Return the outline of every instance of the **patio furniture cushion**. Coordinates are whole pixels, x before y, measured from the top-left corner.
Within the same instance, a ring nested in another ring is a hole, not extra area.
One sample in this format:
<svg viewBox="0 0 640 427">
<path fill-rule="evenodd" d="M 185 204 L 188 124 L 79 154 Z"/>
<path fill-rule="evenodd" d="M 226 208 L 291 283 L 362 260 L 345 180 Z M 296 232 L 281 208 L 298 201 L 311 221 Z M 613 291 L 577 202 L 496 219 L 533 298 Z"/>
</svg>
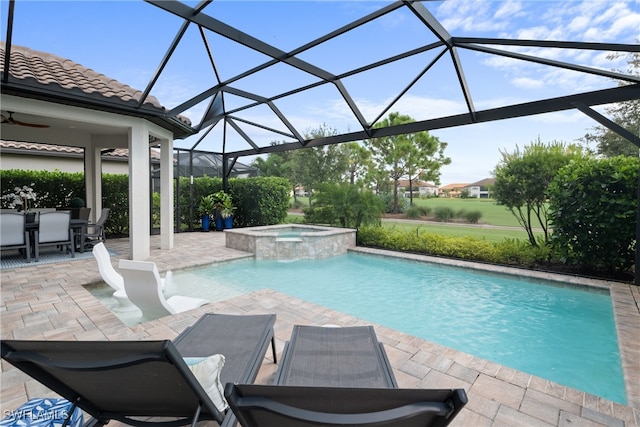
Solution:
<svg viewBox="0 0 640 427">
<path fill-rule="evenodd" d="M 14 411 L 4 411 L 9 414 L 0 422 L 0 427 L 21 427 L 25 426 L 40 427 L 60 427 L 68 417 L 69 418 L 68 427 L 80 427 L 83 423 L 83 416 L 82 411 L 66 399 L 48 398 L 35 398 L 31 399 Z"/>
<path fill-rule="evenodd" d="M 225 356 L 220 354 L 216 354 L 205 358 L 197 358 L 189 357 L 184 359 L 188 367 L 200 383 L 220 412 L 224 412 L 228 408 L 228 404 L 224 396 L 224 388 L 220 382 L 220 374 L 225 362 Z"/>
<path fill-rule="evenodd" d="M 203 316 L 192 326 L 184 330 L 174 341 L 40 341 L 6 340 L 1 341 L 2 358 L 66 399 L 74 402 L 92 417 L 92 426 L 104 425 L 112 419 L 130 425 L 158 425 L 159 418 L 163 418 L 167 427 L 190 424 L 194 420 L 214 420 L 223 425 L 233 425 L 235 417 L 231 411 L 219 412 L 182 357 L 204 357 L 216 354 L 224 354 L 228 364 L 220 375 L 222 381 L 250 383 L 254 381 L 269 344 L 275 345 L 273 337 L 274 314 L 256 315 L 223 315 L 209 314 Z"/>
</svg>

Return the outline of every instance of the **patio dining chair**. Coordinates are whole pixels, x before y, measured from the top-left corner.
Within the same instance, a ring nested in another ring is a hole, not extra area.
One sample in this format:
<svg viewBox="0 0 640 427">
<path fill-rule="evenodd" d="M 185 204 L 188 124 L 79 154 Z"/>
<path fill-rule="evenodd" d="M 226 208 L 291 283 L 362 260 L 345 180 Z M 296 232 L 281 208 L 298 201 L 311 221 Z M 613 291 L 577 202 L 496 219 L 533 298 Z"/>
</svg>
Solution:
<svg viewBox="0 0 640 427">
<path fill-rule="evenodd" d="M 45 246 L 68 247 L 72 257 L 75 257 L 75 248 L 73 231 L 71 228 L 71 215 L 69 211 L 51 211 L 49 212 L 42 212 L 39 214 L 38 227 L 35 231 L 34 246 L 35 244 L 35 262 L 39 261 L 40 248 Z"/>
<path fill-rule="evenodd" d="M 96 222 L 87 224 L 87 227 L 84 240 L 85 240 L 85 245 L 90 245 L 90 247 L 97 243 L 106 241 L 105 230 L 105 224 L 109 216 L 110 208 L 103 208 L 101 212 L 100 216 Z"/>
<path fill-rule="evenodd" d="M 18 249 L 18 250 L 22 249 L 24 251 L 27 262 L 31 263 L 31 249 L 29 233 L 26 229 L 26 215 L 23 213 L 19 213 L 15 212 L 4 212 L 0 213 L 0 246 L 1 250 Z"/>
</svg>

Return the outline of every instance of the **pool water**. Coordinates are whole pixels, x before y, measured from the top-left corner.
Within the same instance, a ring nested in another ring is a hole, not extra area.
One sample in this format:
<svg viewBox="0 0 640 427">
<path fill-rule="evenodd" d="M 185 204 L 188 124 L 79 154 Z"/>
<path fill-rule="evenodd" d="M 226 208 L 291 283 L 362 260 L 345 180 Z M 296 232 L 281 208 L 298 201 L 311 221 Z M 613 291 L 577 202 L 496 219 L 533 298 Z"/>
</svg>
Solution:
<svg viewBox="0 0 640 427">
<path fill-rule="evenodd" d="M 608 291 L 592 288 L 587 289 L 498 274 L 391 258 L 349 253 L 345 255 L 318 260 L 303 260 L 288 262 L 248 259 L 182 272 L 175 272 L 167 294 L 192 295 L 217 301 L 261 289 L 268 288 L 394 329 L 617 402 L 627 404 L 611 301 Z"/>
</svg>

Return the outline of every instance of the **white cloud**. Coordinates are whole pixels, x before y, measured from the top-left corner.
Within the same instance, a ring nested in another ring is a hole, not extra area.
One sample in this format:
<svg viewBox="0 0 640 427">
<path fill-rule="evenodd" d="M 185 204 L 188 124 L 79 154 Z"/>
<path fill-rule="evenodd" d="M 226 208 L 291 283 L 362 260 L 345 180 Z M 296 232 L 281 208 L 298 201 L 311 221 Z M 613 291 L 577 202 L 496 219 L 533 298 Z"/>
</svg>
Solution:
<svg viewBox="0 0 640 427">
<path fill-rule="evenodd" d="M 506 1 L 502 3 L 501 2 L 500 6 L 493 16 L 497 19 L 511 19 L 517 16 L 521 16 L 521 14 L 523 7 L 522 3 L 519 1 Z"/>
<path fill-rule="evenodd" d="M 538 79 L 534 79 L 526 77 L 516 78 L 511 80 L 511 84 L 516 87 L 526 89 L 538 89 L 544 87 L 544 82 Z"/>
</svg>

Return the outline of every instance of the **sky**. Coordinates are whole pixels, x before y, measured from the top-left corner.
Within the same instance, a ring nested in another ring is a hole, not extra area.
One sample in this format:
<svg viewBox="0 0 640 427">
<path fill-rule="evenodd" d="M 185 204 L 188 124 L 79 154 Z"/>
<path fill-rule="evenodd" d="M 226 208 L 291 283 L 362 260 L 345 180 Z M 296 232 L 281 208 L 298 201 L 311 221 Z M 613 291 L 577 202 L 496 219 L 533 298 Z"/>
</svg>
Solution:
<svg viewBox="0 0 640 427">
<path fill-rule="evenodd" d="M 140 1 L 16 1 L 13 43 L 64 57 L 135 88 L 144 90 L 183 21 L 156 7 Z M 422 3 L 452 36 L 464 36 L 622 43 L 640 43 L 640 1 L 604 0 L 501 0 L 448 0 Z M 438 130 L 429 132 L 448 144 L 445 153 L 453 162 L 441 169 L 441 184 L 470 183 L 488 178 L 501 158 L 501 151 L 511 152 L 536 140 L 576 142 L 598 124 L 577 110 Z M 451 60 L 441 59 L 423 76 L 417 77 L 438 52 L 432 51 L 342 80 L 369 122 L 386 112 L 396 111 L 420 120 L 465 112 L 466 106 Z M 381 1 L 270 1 L 216 0 L 204 11 L 219 20 L 286 52 L 389 4 Z M 460 50 L 460 57 L 476 110 L 617 86 L 611 79 Z M 207 34 L 217 67 L 215 72 L 206 55 L 198 29 L 190 27 L 151 92 L 168 109 L 216 84 L 216 72 L 224 80 L 269 58 L 213 34 Z M 336 75 L 436 40 L 433 35 L 410 12 L 398 11 L 300 55 L 302 59 Z M 305 94 L 286 97 L 275 103 L 301 132 L 311 131 L 323 125 L 342 133 L 361 130 L 337 91 L 329 84 Z M 234 87 L 266 97 L 314 82 L 315 77 L 283 65 L 271 67 L 256 77 L 249 77 L 233 83 Z M 626 68 L 625 59 L 609 60 L 606 52 L 524 48 L 517 51 L 609 70 Z M 269 124 L 273 129 L 284 130 L 282 123 L 265 107 L 243 110 L 238 117 Z M 248 126 L 243 130 L 261 144 L 290 140 L 280 134 Z M 196 148 L 208 151 L 221 151 L 222 130 L 220 126 L 209 133 Z M 247 144 L 230 130 L 226 150 L 247 149 Z M 7 0 L 0 0 L 1 38 L 6 39 Z M 205 110 L 202 103 L 183 113 L 196 122 Z M 174 146 L 187 148 L 196 144 L 203 134 L 182 141 L 176 140 Z M 247 103 L 246 99 L 225 97 L 226 107 L 239 107 Z M 400 91 L 416 78 L 416 83 L 395 103 L 390 105 Z M 241 163 L 250 163 L 253 158 L 242 158 Z"/>
</svg>

